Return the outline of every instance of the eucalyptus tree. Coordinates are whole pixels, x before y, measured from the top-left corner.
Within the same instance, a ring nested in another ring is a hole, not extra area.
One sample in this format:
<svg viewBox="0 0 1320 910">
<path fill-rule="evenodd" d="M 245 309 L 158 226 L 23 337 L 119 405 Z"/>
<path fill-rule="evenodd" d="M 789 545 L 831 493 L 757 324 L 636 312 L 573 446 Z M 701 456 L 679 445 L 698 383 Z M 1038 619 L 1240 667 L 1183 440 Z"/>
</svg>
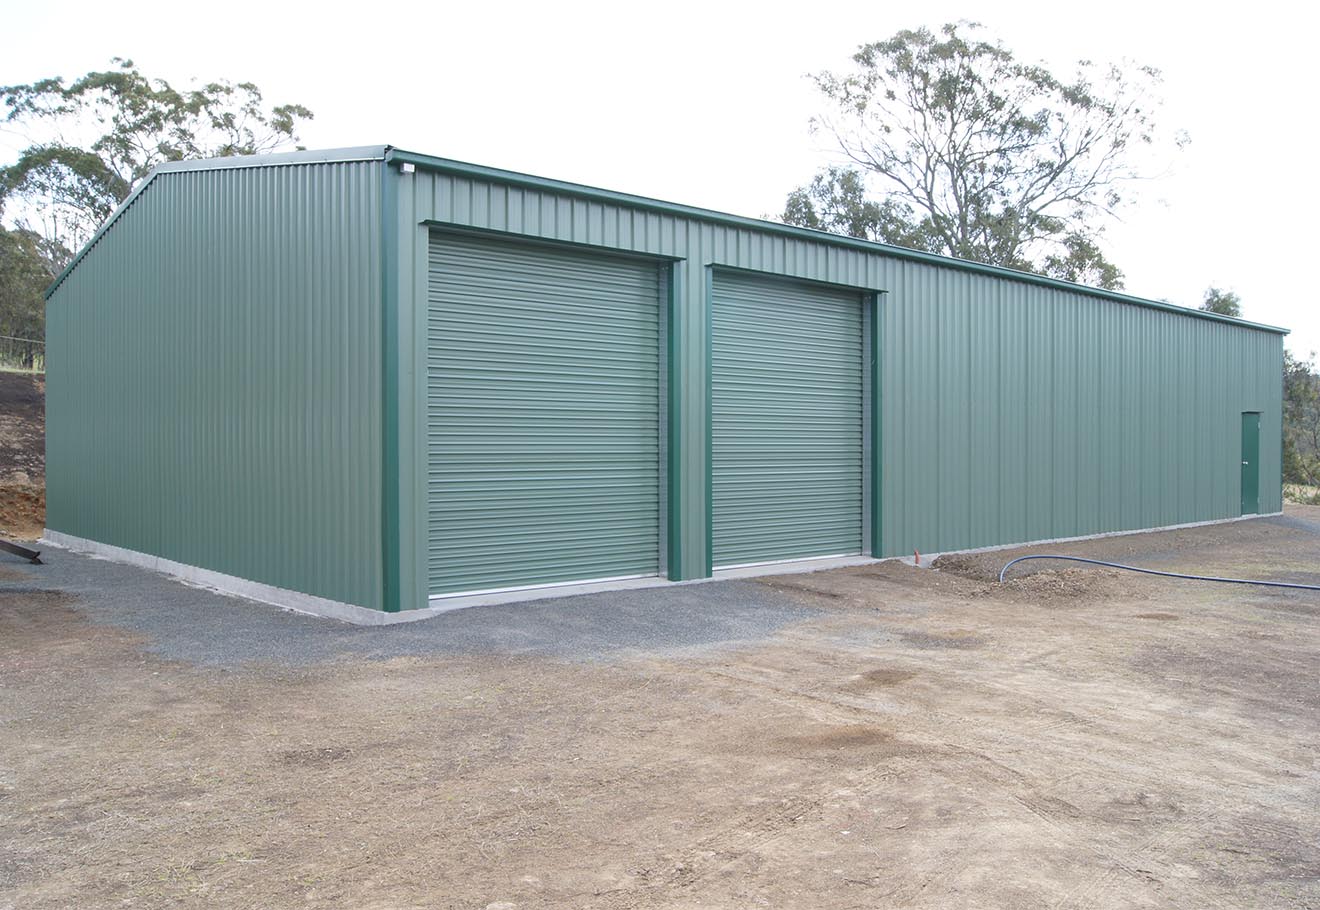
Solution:
<svg viewBox="0 0 1320 910">
<path fill-rule="evenodd" d="M 314 115 L 302 104 L 267 105 L 259 88 L 251 82 L 215 81 L 182 89 L 144 74 L 129 59 L 113 58 L 110 69 L 90 72 L 71 81 L 55 77 L 0 88 L 1 130 L 21 139 L 17 159 L 0 169 L 0 209 L 11 225 L 39 233 L 58 259 L 66 261 L 156 164 L 175 160 L 263 153 L 297 145 L 299 125 Z"/>
<path fill-rule="evenodd" d="M 886 40 L 860 46 L 847 72 L 823 72 L 812 77 L 826 101 L 826 111 L 812 120 L 812 128 L 830 136 L 844 159 L 789 195 L 783 217 L 786 222 L 1111 288 L 1122 287 L 1122 272 L 1104 256 L 1101 244 L 1105 223 L 1128 203 L 1150 154 L 1163 144 L 1156 122 L 1160 73 L 1149 66 L 1078 64 L 1075 73 L 1062 78 L 1040 64 L 1023 62 L 1001 43 L 980 38 L 980 25 L 963 21 L 931 29 L 903 30 Z M 1171 139 L 1180 148 L 1187 140 L 1181 133 Z"/>
</svg>

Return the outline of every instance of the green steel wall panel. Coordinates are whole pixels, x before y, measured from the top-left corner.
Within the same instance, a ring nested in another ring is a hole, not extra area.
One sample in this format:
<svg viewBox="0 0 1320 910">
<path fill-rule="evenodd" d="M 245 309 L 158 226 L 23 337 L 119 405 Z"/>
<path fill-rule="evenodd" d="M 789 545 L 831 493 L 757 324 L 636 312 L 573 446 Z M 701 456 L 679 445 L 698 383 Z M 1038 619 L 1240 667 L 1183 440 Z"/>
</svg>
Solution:
<svg viewBox="0 0 1320 910">
<path fill-rule="evenodd" d="M 676 259 L 671 324 L 671 505 L 679 532 L 670 559 L 686 578 L 703 576 L 710 561 L 707 439 L 709 371 L 707 266 L 721 266 L 883 292 L 880 298 L 876 365 L 880 395 L 880 537 L 875 550 L 882 555 L 931 552 L 1232 517 L 1239 511 L 1240 413 L 1261 410 L 1261 511 L 1281 509 L 1281 338 L 1280 334 L 1039 284 L 908 259 L 837 242 L 720 223 L 666 207 L 607 200 L 569 186 L 508 181 L 442 163 L 401 178 L 401 223 L 461 226 Z M 424 248 L 400 262 L 401 282 L 425 273 Z M 424 295 L 413 306 L 425 310 Z"/>
<path fill-rule="evenodd" d="M 715 567 L 804 557 L 861 553 L 863 543 L 864 380 L 862 302 L 859 293 L 716 270 L 712 286 L 712 559 Z"/>
<path fill-rule="evenodd" d="M 430 243 L 428 308 L 429 592 L 437 594 L 658 573 L 660 552 L 661 356 L 662 268 L 657 262 L 437 232 Z"/>
<path fill-rule="evenodd" d="M 1237 514 L 1237 459 L 1228 457 L 1237 440 L 1240 411 L 1261 408 L 1266 411 L 1262 461 L 1272 473 L 1262 511 L 1281 509 L 1279 473 L 1281 337 L 1277 335 L 1183 317 L 1171 313 L 1008 283 L 981 291 L 979 321 L 966 322 L 957 301 L 977 292 L 981 278 L 951 274 L 899 281 L 883 302 L 886 346 L 880 357 L 885 398 L 883 519 L 886 552 L 957 549 L 1232 517 Z"/>
<path fill-rule="evenodd" d="M 53 292 L 48 304 L 47 526 L 54 530 L 224 573 L 370 608 L 381 608 L 381 162 L 363 162 L 160 173 Z"/>
<path fill-rule="evenodd" d="M 367 148 L 337 163 L 308 153 L 231 167 L 225 163 L 175 164 L 158 173 L 50 292 L 48 314 L 48 525 L 55 530 L 349 603 L 384 609 L 425 607 L 429 588 L 427 413 L 429 238 L 432 226 L 466 228 L 667 260 L 669 312 L 656 337 L 667 346 L 664 500 L 669 516 L 667 568 L 672 578 L 702 577 L 711 563 L 711 426 L 710 268 L 734 269 L 879 293 L 873 330 L 878 497 L 871 545 L 878 556 L 937 551 L 1233 517 L 1239 508 L 1241 412 L 1260 411 L 1260 511 L 1281 509 L 1281 336 L 1275 332 L 998 272 L 977 271 L 876 246 L 418 156 L 415 174 L 363 159 L 394 153 Z"/>
</svg>

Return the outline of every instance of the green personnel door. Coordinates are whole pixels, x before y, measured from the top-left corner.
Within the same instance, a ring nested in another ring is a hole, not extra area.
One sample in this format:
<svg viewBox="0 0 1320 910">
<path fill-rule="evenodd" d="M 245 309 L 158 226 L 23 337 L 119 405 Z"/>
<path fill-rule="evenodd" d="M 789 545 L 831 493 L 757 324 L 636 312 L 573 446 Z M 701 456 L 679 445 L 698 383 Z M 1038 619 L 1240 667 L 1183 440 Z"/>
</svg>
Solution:
<svg viewBox="0 0 1320 910">
<path fill-rule="evenodd" d="M 661 309 L 667 270 L 655 262 L 434 231 L 430 241 L 428 321 L 428 427 L 429 591 L 435 595 L 658 574 L 661 561 Z"/>
<path fill-rule="evenodd" d="M 799 558 L 862 553 L 864 547 L 867 380 L 863 295 L 834 288 L 715 270 L 712 288 L 712 561 L 715 568 Z"/>
<path fill-rule="evenodd" d="M 1259 430 L 1260 414 L 1256 412 L 1243 412 L 1242 417 L 1241 493 L 1241 515 L 1259 514 Z"/>
</svg>

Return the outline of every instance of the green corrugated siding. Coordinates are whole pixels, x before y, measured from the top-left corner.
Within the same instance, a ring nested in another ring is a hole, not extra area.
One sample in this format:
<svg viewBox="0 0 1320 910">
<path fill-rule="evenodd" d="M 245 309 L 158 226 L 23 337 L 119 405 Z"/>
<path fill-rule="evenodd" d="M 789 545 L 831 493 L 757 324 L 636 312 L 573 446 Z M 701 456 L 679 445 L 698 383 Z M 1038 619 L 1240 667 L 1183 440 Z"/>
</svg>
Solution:
<svg viewBox="0 0 1320 910">
<path fill-rule="evenodd" d="M 263 167 L 159 174 L 59 286 L 48 302 L 47 526 L 54 530 L 228 574 L 370 608 L 381 607 L 381 168 L 380 162 Z"/>
<path fill-rule="evenodd" d="M 670 411 L 646 429 L 661 467 L 655 521 L 669 512 L 668 549 L 658 561 L 675 578 L 702 577 L 712 561 L 712 426 L 711 270 L 735 270 L 877 292 L 873 459 L 878 485 L 872 547 L 881 556 L 947 550 L 1234 517 L 1240 509 L 1241 413 L 1260 411 L 1260 510 L 1280 510 L 1281 336 L 1273 333 L 998 274 L 987 274 L 803 233 L 784 233 L 691 212 L 440 162 L 404 176 L 375 162 L 287 164 L 159 173 L 54 291 L 48 305 L 48 525 L 55 530 L 279 586 L 374 608 L 424 607 L 430 585 L 428 410 L 430 227 L 465 228 L 554 242 L 583 252 L 623 251 L 667 261 L 655 293 L 673 298 L 666 320 L 657 307 L 654 348 L 666 344 L 668 371 L 655 395 Z"/>
<path fill-rule="evenodd" d="M 401 180 L 400 222 L 409 225 L 432 222 L 674 258 L 673 334 L 672 501 L 681 578 L 701 577 L 708 563 L 708 385 L 711 381 L 706 266 L 721 266 L 881 292 L 878 332 L 880 511 L 877 552 L 883 555 L 929 552 L 1232 517 L 1239 512 L 1240 412 L 1261 410 L 1261 510 L 1280 510 L 1281 335 L 1001 277 L 979 274 L 860 249 L 575 195 L 572 189 L 524 186 L 423 167 Z M 399 264 L 403 283 L 425 273 L 425 241 L 416 237 Z M 425 422 L 424 406 L 414 401 L 414 420 Z"/>
<path fill-rule="evenodd" d="M 882 301 L 883 329 L 882 523 L 885 553 L 949 550 L 1159 526 L 1237 516 L 1238 510 L 1240 412 L 1263 409 L 1262 465 L 1271 479 L 1262 485 L 1262 511 L 1280 510 L 1281 337 L 1138 307 L 1016 285 L 985 287 L 980 278 L 950 274 L 905 276 Z"/>
<path fill-rule="evenodd" d="M 658 573 L 660 545 L 660 376 L 661 268 L 654 262 L 437 233 L 430 239 L 428 311 L 429 591 L 435 594 Z"/>
<path fill-rule="evenodd" d="M 864 378 L 862 305 L 859 294 L 803 284 L 717 271 L 712 282 L 712 556 L 715 567 L 793 558 L 860 553 L 863 545 Z"/>
</svg>

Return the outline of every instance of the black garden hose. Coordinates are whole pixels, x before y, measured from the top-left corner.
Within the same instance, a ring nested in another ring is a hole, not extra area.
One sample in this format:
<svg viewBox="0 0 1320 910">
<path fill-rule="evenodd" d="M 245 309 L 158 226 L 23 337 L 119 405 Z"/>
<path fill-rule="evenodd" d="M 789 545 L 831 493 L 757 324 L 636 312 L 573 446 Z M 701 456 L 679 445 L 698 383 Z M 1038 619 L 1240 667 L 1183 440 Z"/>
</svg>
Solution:
<svg viewBox="0 0 1320 910">
<path fill-rule="evenodd" d="M 1028 560 L 1045 559 L 1072 561 L 1108 567 L 1152 575 L 1191 580 L 1265 586 L 1320 591 L 1320 585 L 1273 581 L 1206 576 L 1162 571 L 1080 557 L 1059 555 L 1028 555 L 1013 559 L 1005 565 L 999 574 L 999 582 L 1003 583 L 1008 569 L 1017 563 Z"/>
</svg>

